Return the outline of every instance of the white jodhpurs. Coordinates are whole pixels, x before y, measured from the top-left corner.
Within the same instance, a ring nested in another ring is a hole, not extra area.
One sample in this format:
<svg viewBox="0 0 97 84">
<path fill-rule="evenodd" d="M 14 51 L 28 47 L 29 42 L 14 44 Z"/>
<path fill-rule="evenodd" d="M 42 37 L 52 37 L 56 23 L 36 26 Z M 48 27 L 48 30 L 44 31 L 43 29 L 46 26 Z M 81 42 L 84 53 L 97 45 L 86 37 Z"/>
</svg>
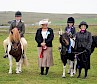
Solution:
<svg viewBox="0 0 97 84">
<path fill-rule="evenodd" d="M 6 54 L 7 52 L 7 46 L 9 43 L 10 41 L 8 36 L 3 42 L 4 50 Z"/>
</svg>

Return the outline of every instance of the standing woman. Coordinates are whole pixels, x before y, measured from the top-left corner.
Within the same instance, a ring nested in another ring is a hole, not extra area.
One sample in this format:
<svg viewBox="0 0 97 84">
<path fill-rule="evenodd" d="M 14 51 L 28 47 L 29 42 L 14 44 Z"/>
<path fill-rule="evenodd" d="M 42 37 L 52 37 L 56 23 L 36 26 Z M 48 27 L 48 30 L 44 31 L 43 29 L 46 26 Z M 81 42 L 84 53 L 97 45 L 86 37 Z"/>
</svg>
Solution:
<svg viewBox="0 0 97 84">
<path fill-rule="evenodd" d="M 79 68 L 79 73 L 78 78 L 80 78 L 80 76 L 82 68 L 86 69 L 85 70 L 85 73 L 84 78 L 87 78 L 87 73 L 89 68 L 90 70 L 90 56 L 91 52 L 92 38 L 91 33 L 87 31 L 88 26 L 86 22 L 82 21 L 79 26 L 80 30 L 80 31 L 76 33 L 75 47 L 75 50 L 80 53 L 81 52 L 83 53 L 78 55 L 78 58 L 77 63 L 78 61 L 77 66 L 78 70 Z"/>
<path fill-rule="evenodd" d="M 53 61 L 52 50 L 52 43 L 54 36 L 53 30 L 47 26 L 49 25 L 47 24 L 52 23 L 47 20 L 49 19 L 44 19 L 40 21 L 39 24 L 40 26 L 41 24 L 41 28 L 38 29 L 36 33 L 35 39 L 38 44 L 37 48 L 38 46 L 38 63 L 41 70 L 41 75 L 47 75 L 49 70 L 49 67 L 53 65 Z M 46 73 L 44 73 L 44 68 L 46 68 Z"/>
</svg>

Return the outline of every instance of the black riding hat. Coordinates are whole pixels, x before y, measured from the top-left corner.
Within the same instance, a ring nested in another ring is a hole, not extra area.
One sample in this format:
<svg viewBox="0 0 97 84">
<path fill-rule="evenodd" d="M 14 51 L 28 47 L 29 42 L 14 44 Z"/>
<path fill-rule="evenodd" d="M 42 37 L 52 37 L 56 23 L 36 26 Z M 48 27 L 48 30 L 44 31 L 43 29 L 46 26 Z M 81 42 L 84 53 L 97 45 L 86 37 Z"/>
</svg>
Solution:
<svg viewBox="0 0 97 84">
<path fill-rule="evenodd" d="M 19 11 L 18 10 L 15 14 L 15 17 L 21 17 L 22 15 L 23 14 Z"/>
<path fill-rule="evenodd" d="M 67 23 L 75 23 L 75 21 L 73 17 L 69 17 L 67 20 Z"/>
<path fill-rule="evenodd" d="M 82 25 L 86 25 L 86 28 L 88 28 L 88 24 L 84 21 L 80 22 L 79 29 L 81 26 Z"/>
</svg>

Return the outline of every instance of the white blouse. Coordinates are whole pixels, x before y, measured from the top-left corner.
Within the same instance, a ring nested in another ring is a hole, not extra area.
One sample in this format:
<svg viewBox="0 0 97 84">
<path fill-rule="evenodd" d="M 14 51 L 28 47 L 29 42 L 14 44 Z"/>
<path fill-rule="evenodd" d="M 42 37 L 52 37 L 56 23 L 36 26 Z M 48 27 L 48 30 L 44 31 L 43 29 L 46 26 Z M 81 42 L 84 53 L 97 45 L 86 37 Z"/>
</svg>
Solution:
<svg viewBox="0 0 97 84">
<path fill-rule="evenodd" d="M 43 39 L 47 39 L 47 31 L 42 31 L 42 35 Z"/>
</svg>

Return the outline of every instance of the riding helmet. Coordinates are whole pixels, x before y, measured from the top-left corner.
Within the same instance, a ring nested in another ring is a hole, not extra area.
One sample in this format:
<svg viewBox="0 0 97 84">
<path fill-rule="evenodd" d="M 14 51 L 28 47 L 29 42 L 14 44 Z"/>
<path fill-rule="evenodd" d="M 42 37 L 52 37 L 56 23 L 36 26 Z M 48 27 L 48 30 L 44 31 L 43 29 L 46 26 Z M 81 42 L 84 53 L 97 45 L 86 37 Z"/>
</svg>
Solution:
<svg viewBox="0 0 97 84">
<path fill-rule="evenodd" d="M 80 22 L 79 29 L 81 26 L 82 25 L 86 25 L 86 28 L 88 28 L 88 24 L 84 21 Z"/>
<path fill-rule="evenodd" d="M 67 23 L 75 23 L 75 21 L 73 17 L 69 17 L 67 20 Z"/>
<path fill-rule="evenodd" d="M 15 17 L 21 17 L 22 15 L 23 14 L 19 11 L 18 10 L 15 14 Z"/>
</svg>

